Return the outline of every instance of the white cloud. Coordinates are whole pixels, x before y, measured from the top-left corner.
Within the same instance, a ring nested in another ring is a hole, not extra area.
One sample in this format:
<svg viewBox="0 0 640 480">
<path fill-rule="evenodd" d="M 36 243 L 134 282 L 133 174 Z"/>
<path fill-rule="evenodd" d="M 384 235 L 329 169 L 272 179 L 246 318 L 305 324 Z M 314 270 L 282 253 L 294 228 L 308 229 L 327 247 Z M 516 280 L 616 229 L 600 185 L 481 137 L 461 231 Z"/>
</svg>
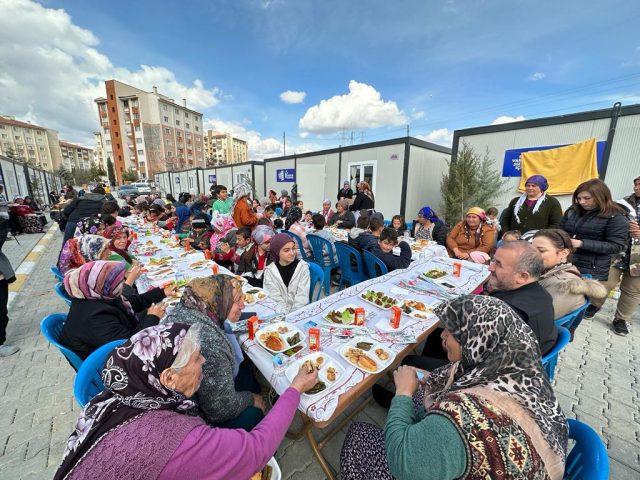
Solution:
<svg viewBox="0 0 640 480">
<path fill-rule="evenodd" d="M 298 104 L 303 102 L 306 96 L 306 92 L 302 91 L 294 91 L 288 90 L 281 93 L 280 96 L 281 101 L 288 104 Z"/>
<path fill-rule="evenodd" d="M 423 111 L 418 111 L 414 108 L 411 113 L 411 117 L 413 120 L 417 120 L 422 118 L 425 116 L 425 112 Z"/>
<path fill-rule="evenodd" d="M 535 81 L 541 80 L 545 78 L 546 76 L 546 74 L 542 72 L 536 72 L 528 77 L 528 80 Z"/>
<path fill-rule="evenodd" d="M 114 78 L 147 91 L 156 85 L 160 92 L 180 102 L 182 98 L 186 98 L 189 106 L 195 109 L 205 109 L 217 105 L 221 92 L 215 88 L 208 88 L 198 79 L 189 84 L 180 83 L 173 72 L 161 66 L 142 65 L 135 71 L 113 65 L 109 58 L 98 50 L 99 40 L 93 33 L 74 24 L 70 16 L 62 9 L 47 8 L 31 0 L 0 0 L 0 10 L 12 14 L 0 16 L 0 111 L 60 132 L 60 137 L 73 142 L 93 144 L 92 131 L 98 127 L 98 115 L 93 99 L 105 95 L 103 80 Z"/>
<path fill-rule="evenodd" d="M 440 128 L 432 131 L 424 135 L 416 135 L 416 138 L 429 142 L 449 147 L 451 147 L 453 142 L 453 131 L 450 131 L 446 128 Z"/>
<path fill-rule="evenodd" d="M 406 124 L 408 120 L 395 102 L 382 100 L 381 94 L 370 85 L 351 80 L 349 84 L 349 93 L 344 95 L 338 95 L 326 100 L 322 100 L 319 104 L 309 108 L 299 122 L 300 129 L 315 133 L 330 133 L 345 129 L 379 128 L 378 127 Z"/>
<path fill-rule="evenodd" d="M 526 120 L 524 116 L 510 117 L 512 116 L 500 116 L 491 122 L 491 125 L 496 125 L 514 122 Z"/>
</svg>

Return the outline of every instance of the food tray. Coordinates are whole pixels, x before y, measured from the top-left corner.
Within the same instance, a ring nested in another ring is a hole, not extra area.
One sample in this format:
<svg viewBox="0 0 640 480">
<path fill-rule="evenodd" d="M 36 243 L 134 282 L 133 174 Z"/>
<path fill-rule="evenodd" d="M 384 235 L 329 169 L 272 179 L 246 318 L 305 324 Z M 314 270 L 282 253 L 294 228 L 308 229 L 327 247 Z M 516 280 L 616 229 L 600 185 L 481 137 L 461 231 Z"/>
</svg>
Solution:
<svg viewBox="0 0 640 480">
<path fill-rule="evenodd" d="M 150 272 L 146 274 L 150 281 L 151 280 L 153 281 L 173 275 L 176 273 L 176 269 L 169 267 L 165 267 L 163 268 L 158 270 L 154 272 Z"/>
<path fill-rule="evenodd" d="M 439 268 L 433 268 L 421 274 L 425 277 L 429 279 L 433 280 L 445 277 L 445 276 L 449 275 L 449 272 Z"/>
<path fill-rule="evenodd" d="M 243 289 L 244 297 L 244 301 L 245 305 L 252 305 L 257 303 L 267 298 L 269 293 L 265 290 L 257 287 L 245 286 Z"/>
<path fill-rule="evenodd" d="M 356 337 L 340 347 L 340 355 L 351 365 L 361 370 L 366 373 L 376 374 L 386 369 L 395 359 L 395 353 L 384 345 L 368 337 Z M 356 345 L 360 342 L 365 342 L 373 344 L 368 351 L 362 350 L 362 354 L 374 360 L 376 364 L 376 368 L 368 369 L 350 360 L 348 353 L 350 349 L 357 349 Z M 377 349 L 381 349 L 389 356 L 384 360 L 380 359 L 375 352 Z"/>
<path fill-rule="evenodd" d="M 431 307 L 424 302 L 418 300 L 412 299 L 405 299 L 400 305 L 403 314 L 407 315 L 414 318 L 421 320 L 428 319 L 432 312 Z"/>
<path fill-rule="evenodd" d="M 330 311 L 323 315 L 323 319 L 332 324 L 339 325 L 354 325 L 355 319 L 355 314 L 353 313 L 344 317 L 343 321 L 339 322 L 329 317 L 330 313 L 334 312 L 338 312 L 341 314 L 345 312 L 345 310 L 358 308 L 355 304 L 350 304 L 334 309 L 330 310 Z M 365 317 L 366 319 L 366 312 Z"/>
<path fill-rule="evenodd" d="M 383 292 L 378 291 L 369 289 L 362 292 L 359 296 L 360 299 L 383 310 L 389 310 L 398 303 L 397 299 L 388 295 Z M 377 304 L 374 300 L 369 300 L 363 296 L 369 293 L 376 294 L 377 298 L 383 298 L 385 297 L 392 301 L 386 303 L 382 305 Z"/>
<path fill-rule="evenodd" d="M 204 270 L 211 269 L 214 263 L 212 260 L 199 260 L 195 262 L 194 262 L 189 265 L 189 269 L 193 270 L 194 271 L 200 271 Z"/>
<path fill-rule="evenodd" d="M 284 322 L 275 322 L 277 323 L 266 324 L 259 329 L 255 334 L 255 338 L 257 343 L 270 353 L 275 354 L 283 352 L 303 343 L 307 340 L 305 334 L 299 329 L 290 323 Z M 261 338 L 264 334 L 275 332 L 282 341 L 283 344 L 281 349 L 273 349 L 266 346 L 265 341 Z M 287 339 L 296 334 L 299 334 L 299 341 L 294 343 L 289 343 Z M 279 329 L 287 327 L 288 331 L 284 333 L 279 333 Z"/>
<path fill-rule="evenodd" d="M 314 352 L 316 353 L 309 354 L 295 361 L 287 367 L 285 374 L 290 383 L 291 383 L 300 369 L 301 365 L 308 361 L 316 361 L 321 358 L 322 362 L 318 370 L 318 380 L 322 382 L 326 385 L 326 388 L 316 393 L 309 394 L 305 393 L 304 395 L 313 398 L 326 394 L 338 381 L 344 377 L 344 368 L 335 360 L 323 352 Z M 329 369 L 335 369 L 335 378 L 331 381 L 328 376 Z"/>
</svg>

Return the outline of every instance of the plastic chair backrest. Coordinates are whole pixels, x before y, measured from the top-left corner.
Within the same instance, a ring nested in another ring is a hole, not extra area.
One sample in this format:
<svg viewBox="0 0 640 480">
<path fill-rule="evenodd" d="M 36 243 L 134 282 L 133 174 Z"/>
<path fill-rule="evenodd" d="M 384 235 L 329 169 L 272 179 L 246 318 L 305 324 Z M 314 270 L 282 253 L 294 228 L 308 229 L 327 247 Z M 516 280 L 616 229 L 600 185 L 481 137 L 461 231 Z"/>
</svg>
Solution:
<svg viewBox="0 0 640 480">
<path fill-rule="evenodd" d="M 579 421 L 572 419 L 568 419 L 569 431 L 569 438 L 576 441 L 568 456 L 566 461 L 565 468 L 564 479 L 579 480 L 607 480 L 609 477 L 609 462 L 605 445 L 595 430 L 588 425 Z"/>
<path fill-rule="evenodd" d="M 388 269 L 386 265 L 378 258 L 373 254 L 365 250 L 363 253 L 363 258 L 367 275 L 371 279 L 388 273 Z"/>
<path fill-rule="evenodd" d="M 278 206 L 275 210 L 275 216 L 277 217 L 281 217 L 283 212 L 283 209 L 279 207 Z"/>
<path fill-rule="evenodd" d="M 309 301 L 311 302 L 319 300 L 322 289 L 322 286 L 324 282 L 324 272 L 322 268 L 318 265 L 312 262 L 307 262 L 310 272 L 310 282 Z M 318 283 L 318 288 L 317 295 L 314 301 L 313 296 L 316 286 Z"/>
<path fill-rule="evenodd" d="M 364 269 L 361 255 L 356 249 L 343 242 L 337 242 L 333 245 L 335 246 L 338 258 L 338 262 L 341 272 L 341 276 L 340 287 L 344 282 L 351 286 L 360 283 L 366 279 L 366 275 Z"/>
<path fill-rule="evenodd" d="M 338 264 L 335 260 L 336 255 L 333 244 L 329 241 L 315 234 L 310 234 L 306 236 L 309 243 L 313 254 L 313 261 L 321 266 L 326 267 L 334 268 L 338 266 Z M 326 251 L 328 255 L 324 255 Z"/>
<path fill-rule="evenodd" d="M 90 354 L 85 360 L 78 371 L 74 383 L 74 395 L 78 403 L 83 407 L 93 397 L 104 389 L 104 386 L 101 375 L 106 359 L 114 349 L 127 340 L 121 339 L 103 345 Z"/>
<path fill-rule="evenodd" d="M 72 302 L 71 298 L 68 295 L 66 291 L 62 282 L 57 282 L 54 286 L 54 290 L 60 298 L 62 298 L 65 303 L 70 306 Z"/>
<path fill-rule="evenodd" d="M 554 321 L 557 326 L 562 326 L 569 329 L 575 324 L 581 321 L 587 308 L 590 304 L 590 301 L 587 299 L 585 303 L 580 307 L 572 312 L 569 313 L 564 316 L 559 318 Z"/>
<path fill-rule="evenodd" d="M 559 352 L 570 342 L 570 333 L 568 329 L 564 327 L 558 327 L 558 334 L 556 343 L 552 349 L 547 354 L 542 357 L 542 364 L 548 376 L 550 382 L 553 381 L 555 369 L 557 362 Z"/>
<path fill-rule="evenodd" d="M 52 272 L 58 281 L 63 281 L 64 279 L 64 277 L 57 266 L 53 266 L 51 267 L 50 268 L 51 273 Z"/>
<path fill-rule="evenodd" d="M 302 261 L 303 260 L 308 261 L 312 261 L 312 260 L 306 253 L 301 237 L 300 237 L 294 233 L 283 229 L 282 233 L 284 233 L 288 235 L 297 243 L 298 250 L 300 253 Z"/>
<path fill-rule="evenodd" d="M 52 313 L 43 318 L 40 325 L 41 332 L 46 339 L 53 345 L 58 348 L 76 371 L 79 369 L 83 362 L 83 360 L 75 353 L 60 343 L 59 338 L 65 322 L 67 318 L 67 314 L 63 313 Z"/>
</svg>

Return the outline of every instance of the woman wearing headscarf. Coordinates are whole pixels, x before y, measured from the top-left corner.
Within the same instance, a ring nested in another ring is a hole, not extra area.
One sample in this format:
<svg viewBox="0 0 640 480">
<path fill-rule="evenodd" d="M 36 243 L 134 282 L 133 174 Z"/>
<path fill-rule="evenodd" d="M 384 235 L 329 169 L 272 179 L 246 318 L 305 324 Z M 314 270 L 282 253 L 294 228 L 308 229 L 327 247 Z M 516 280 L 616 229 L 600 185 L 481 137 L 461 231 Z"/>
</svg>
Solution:
<svg viewBox="0 0 640 480">
<path fill-rule="evenodd" d="M 84 359 L 97 348 L 112 341 L 129 337 L 133 334 L 151 325 L 156 325 L 164 314 L 164 305 L 159 304 L 166 296 L 174 294 L 176 290 L 172 285 L 163 289 L 155 288 L 141 295 L 134 294 L 124 295 L 125 273 L 125 266 L 123 262 L 105 261 L 91 261 L 65 275 L 64 282 L 65 289 L 72 301 L 59 341 Z M 135 276 L 139 275 L 139 266 L 134 266 L 131 270 Z M 138 316 L 137 312 L 147 310 L 146 314 Z"/>
<path fill-rule="evenodd" d="M 373 210 L 375 207 L 375 200 L 374 195 L 369 185 L 366 181 L 360 181 L 357 186 L 357 193 L 355 198 L 352 204 L 348 209 L 353 212 L 358 212 L 362 210 Z"/>
<path fill-rule="evenodd" d="M 176 233 L 181 235 L 185 235 L 189 233 L 191 229 L 191 212 L 189 207 L 184 205 L 176 208 L 177 221 L 174 227 Z"/>
<path fill-rule="evenodd" d="M 104 237 L 110 240 L 108 245 L 109 253 L 107 260 L 114 261 L 121 261 L 125 262 L 126 269 L 129 270 L 133 264 L 137 261 L 136 257 L 128 252 L 128 247 L 130 246 L 129 235 L 128 231 L 122 227 L 112 226 L 106 229 L 103 233 Z"/>
<path fill-rule="evenodd" d="M 331 206 L 331 202 L 329 198 L 325 198 L 322 205 L 322 209 L 319 213 L 325 218 L 325 224 L 329 224 L 329 223 L 335 212 L 332 210 Z"/>
<path fill-rule="evenodd" d="M 412 236 L 417 240 L 427 240 L 437 242 L 439 245 L 446 246 L 448 230 L 446 225 L 429 206 L 424 206 L 418 213 L 418 220 L 414 222 Z"/>
<path fill-rule="evenodd" d="M 252 191 L 251 187 L 245 183 L 240 183 L 234 187 L 232 209 L 234 222 L 238 228 L 245 227 L 253 228 L 257 223 L 257 217 L 250 204 L 249 197 L 251 195 Z"/>
<path fill-rule="evenodd" d="M 429 373 L 421 395 L 413 395 L 420 387 L 415 367 L 402 366 L 394 374 L 396 389 L 384 430 L 369 424 L 357 422 L 351 425 L 344 442 L 341 457 L 341 478 L 348 480 L 375 478 L 381 480 L 396 478 L 424 478 L 426 472 L 432 472 L 442 479 L 495 479 L 518 478 L 559 480 L 563 478 L 568 438 L 567 423 L 541 365 L 540 352 L 534 333 L 504 302 L 491 297 L 466 295 L 437 306 L 433 311 L 444 324 L 443 341 L 450 363 Z"/>
<path fill-rule="evenodd" d="M 263 288 L 263 274 L 269 260 L 269 254 L 270 240 L 276 234 L 271 227 L 264 225 L 258 225 L 252 233 L 252 244 L 248 247 L 240 258 L 237 268 L 236 273 L 246 278 L 251 286 Z"/>
<path fill-rule="evenodd" d="M 334 225 L 339 228 L 343 228 L 348 229 L 352 228 L 356 226 L 356 221 L 353 213 L 349 209 L 349 204 L 347 200 L 343 199 L 337 202 L 336 207 L 336 214 L 332 216 L 329 225 Z"/>
<path fill-rule="evenodd" d="M 188 415 L 195 402 L 189 399 L 199 390 L 203 364 L 211 362 L 201 354 L 200 335 L 197 327 L 183 324 L 166 324 L 145 329 L 112 351 L 105 363 L 103 378 L 105 389 L 91 400 L 79 415 L 73 434 L 69 437 L 61 464 L 53 479 L 75 480 L 91 478 L 110 479 L 132 478 L 150 480 L 169 480 L 179 478 L 196 478 L 207 479 L 221 478 L 246 479 L 263 469 L 283 439 L 296 411 L 301 394 L 317 383 L 317 373 L 299 372 L 266 417 L 252 432 L 208 427 L 200 417 Z"/>
<path fill-rule="evenodd" d="M 500 221 L 502 231 L 517 230 L 523 234 L 529 231 L 534 230 L 558 227 L 562 218 L 562 209 L 560 203 L 556 198 L 549 196 L 545 193 L 548 188 L 548 183 L 546 178 L 541 175 L 533 175 L 526 180 L 524 193 L 518 197 L 513 198 L 504 212 Z"/>
<path fill-rule="evenodd" d="M 200 326 L 201 350 L 207 361 L 203 371 L 202 385 L 196 398 L 201 415 L 209 424 L 229 428 L 243 428 L 249 431 L 263 418 L 265 409 L 264 399 L 259 395 L 260 389 L 249 366 L 240 366 L 245 360 L 240 346 L 229 324 L 237 322 L 244 307 L 243 294 L 240 281 L 226 274 L 193 279 L 185 289 L 181 300 L 163 321 L 163 323 L 177 322 Z"/>
<path fill-rule="evenodd" d="M 210 246 L 210 240 L 212 235 L 212 231 L 208 226 L 206 221 L 203 217 L 204 214 L 198 214 L 193 217 L 191 225 L 192 227 L 190 234 L 182 241 L 183 245 L 187 243 L 191 244 L 192 247 L 198 250 L 208 250 Z"/>
<path fill-rule="evenodd" d="M 489 260 L 489 253 L 495 245 L 495 236 L 496 234 L 495 229 L 485 224 L 486 217 L 484 211 L 478 207 L 472 207 L 468 211 L 465 219 L 455 225 L 447 237 L 446 244 L 450 256 L 461 259 L 484 263 Z"/>
<path fill-rule="evenodd" d="M 218 246 L 218 242 L 225 238 L 226 235 L 233 230 L 237 230 L 237 227 L 231 216 L 214 212 L 212 215 L 211 225 L 212 229 L 212 235 L 210 239 L 210 248 L 212 252 L 216 252 L 216 247 Z"/>
<path fill-rule="evenodd" d="M 102 236 L 98 235 L 86 235 L 69 239 L 65 244 L 60 254 L 58 262 L 58 268 L 63 275 L 73 269 L 77 268 L 90 261 L 101 260 L 105 260 L 109 254 L 109 240 Z"/>
<path fill-rule="evenodd" d="M 294 206 L 290 208 L 285 221 L 284 227 L 286 231 L 289 231 L 301 238 L 304 250 L 307 256 L 311 255 L 311 250 L 306 235 L 306 230 L 300 222 L 303 216 L 300 207 Z M 298 251 L 298 258 L 302 258 L 302 253 Z"/>
<path fill-rule="evenodd" d="M 272 299 L 283 307 L 286 313 L 294 311 L 308 304 L 309 300 L 310 276 L 308 264 L 296 258 L 296 248 L 294 240 L 288 234 L 279 233 L 272 238 L 270 244 L 270 254 L 272 261 L 265 269 L 264 276 L 264 287 L 269 293 Z"/>
<path fill-rule="evenodd" d="M 353 191 L 350 186 L 350 182 L 346 179 L 343 183 L 343 188 L 338 191 L 337 198 L 338 201 L 345 199 L 349 200 L 353 198 Z"/>
</svg>

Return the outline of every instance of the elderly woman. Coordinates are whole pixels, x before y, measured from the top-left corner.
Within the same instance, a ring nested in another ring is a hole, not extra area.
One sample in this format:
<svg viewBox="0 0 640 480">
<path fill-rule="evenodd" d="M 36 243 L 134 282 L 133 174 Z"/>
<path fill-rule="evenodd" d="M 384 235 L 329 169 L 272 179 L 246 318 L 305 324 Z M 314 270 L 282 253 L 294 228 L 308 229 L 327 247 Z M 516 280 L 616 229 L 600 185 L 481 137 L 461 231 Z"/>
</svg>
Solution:
<svg viewBox="0 0 640 480">
<path fill-rule="evenodd" d="M 317 383 L 317 373 L 299 372 L 263 421 L 252 432 L 208 427 L 200 417 L 186 414 L 195 406 L 191 398 L 199 388 L 203 374 L 203 366 L 211 361 L 202 355 L 198 327 L 181 324 L 165 324 L 143 330 L 112 352 L 107 359 L 103 379 L 106 388 L 88 403 L 78 417 L 73 434 L 69 437 L 61 465 L 55 475 L 55 480 L 97 478 L 132 478 L 132 472 L 139 472 L 133 477 L 160 480 L 183 478 L 221 478 L 246 479 L 263 468 L 280 444 L 295 414 L 301 394 Z"/>
<path fill-rule="evenodd" d="M 580 272 L 569 260 L 575 249 L 572 245 L 570 236 L 563 229 L 543 229 L 537 231 L 531 243 L 541 254 L 545 269 L 544 274 L 540 277 L 539 282 L 552 297 L 554 310 L 554 320 L 574 311 L 583 305 L 587 299 L 604 299 L 607 295 L 607 289 L 596 280 L 582 278 Z"/>
<path fill-rule="evenodd" d="M 269 260 L 269 256 L 270 242 L 275 233 L 271 227 L 266 225 L 258 225 L 251 235 L 253 240 L 252 245 L 244 251 L 243 255 L 240 257 L 236 272 L 239 275 L 243 276 L 254 287 L 263 287 L 263 274 Z"/>
<path fill-rule="evenodd" d="M 235 223 L 238 228 L 245 227 L 253 228 L 257 223 L 257 217 L 251 206 L 249 198 L 252 192 L 251 187 L 245 183 L 240 183 L 234 187 L 233 195 L 232 214 Z"/>
<path fill-rule="evenodd" d="M 109 254 L 106 260 L 115 261 L 123 261 L 127 270 L 137 261 L 136 257 L 132 254 L 128 252 L 128 247 L 130 246 L 129 235 L 128 231 L 121 227 L 112 226 L 105 229 L 102 235 L 110 241 L 108 245 Z"/>
<path fill-rule="evenodd" d="M 362 210 L 370 210 L 374 209 L 375 205 L 375 200 L 374 195 L 369 185 L 366 181 L 362 181 L 357 184 L 357 193 L 352 205 L 348 209 L 353 212 L 358 212 Z"/>
<path fill-rule="evenodd" d="M 433 472 L 435 478 L 445 479 L 464 478 L 546 478 L 559 480 L 563 478 L 568 436 L 566 420 L 541 365 L 539 348 L 533 332 L 504 302 L 491 297 L 467 295 L 439 305 L 434 311 L 446 328 L 441 337 L 451 363 L 428 374 L 421 395 L 413 395 L 420 387 L 416 368 L 402 365 L 394 374 L 396 389 L 384 430 L 366 423 L 353 423 L 344 441 L 341 456 L 341 478 L 347 480 L 364 479 L 425 478 L 425 472 Z"/>
<path fill-rule="evenodd" d="M 288 234 L 278 233 L 270 240 L 270 254 L 273 262 L 265 268 L 264 277 L 264 287 L 269 293 L 272 299 L 282 307 L 286 313 L 297 310 L 309 303 L 310 274 L 307 263 L 296 258 L 296 248 L 294 240 Z"/>
<path fill-rule="evenodd" d="M 134 294 L 124 295 L 125 273 L 125 266 L 123 262 L 104 261 L 92 261 L 65 275 L 64 286 L 67 293 L 72 299 L 71 306 L 60 336 L 60 342 L 84 359 L 97 348 L 112 341 L 129 337 L 133 334 L 151 325 L 156 325 L 164 314 L 164 305 L 157 305 L 168 295 L 175 294 L 176 290 L 172 285 L 163 289 L 155 288 L 141 295 Z M 131 268 L 130 281 L 134 281 L 140 273 L 138 265 Z M 145 316 L 136 314 L 147 310 Z"/>
<path fill-rule="evenodd" d="M 533 175 L 526 180 L 525 185 L 525 191 L 521 196 L 513 198 L 504 212 L 500 222 L 502 231 L 514 230 L 518 230 L 523 233 L 533 230 L 552 228 L 558 227 L 562 218 L 562 209 L 560 203 L 556 198 L 549 196 L 545 193 L 548 188 L 548 183 L 545 177 L 541 175 Z"/>
<path fill-rule="evenodd" d="M 201 331 L 202 353 L 209 360 L 203 370 L 203 382 L 196 398 L 201 416 L 210 424 L 228 428 L 243 428 L 249 432 L 263 417 L 266 406 L 263 399 L 259 394 L 260 389 L 249 367 L 241 366 L 244 359 L 240 346 L 229 324 L 237 322 L 244 307 L 243 294 L 240 281 L 230 276 L 219 275 L 193 279 L 185 289 L 180 303 L 163 319 L 163 323 L 177 322 L 200 325 Z"/>
<path fill-rule="evenodd" d="M 336 203 L 336 213 L 331 218 L 329 224 L 330 226 L 334 225 L 339 228 L 349 229 L 355 227 L 356 221 L 353 213 L 349 209 L 349 204 L 347 200 L 343 199 Z"/>
<path fill-rule="evenodd" d="M 496 232 L 493 228 L 487 225 L 484 221 L 486 217 L 484 211 L 478 207 L 472 207 L 468 211 L 465 219 L 457 224 L 451 231 L 447 237 L 446 245 L 450 255 L 456 258 L 473 261 L 480 263 L 484 263 L 489 260 L 489 253 L 495 245 Z"/>
<path fill-rule="evenodd" d="M 329 198 L 325 198 L 322 205 L 322 210 L 318 213 L 322 215 L 325 219 L 325 224 L 329 224 L 331 219 L 335 213 L 332 209 L 331 206 L 331 201 Z"/>
<path fill-rule="evenodd" d="M 311 255 L 311 250 L 306 235 L 306 228 L 301 224 L 302 216 L 302 212 L 300 208 L 296 206 L 290 207 L 290 209 L 285 220 L 284 229 L 293 233 L 301 238 L 304 250 L 307 256 Z M 301 252 L 298 252 L 298 258 L 302 257 Z"/>
<path fill-rule="evenodd" d="M 443 246 L 446 246 L 448 232 L 446 224 L 440 219 L 438 217 L 435 211 L 428 206 L 424 206 L 418 213 L 418 218 L 417 222 L 414 222 L 412 236 L 417 240 L 425 240 L 434 241 Z"/>
<path fill-rule="evenodd" d="M 338 191 L 337 198 L 338 201 L 342 200 L 347 199 L 349 200 L 353 198 L 353 191 L 350 186 L 350 182 L 346 179 L 343 183 L 343 188 Z"/>
<path fill-rule="evenodd" d="M 109 253 L 109 239 L 99 235 L 84 235 L 84 236 L 73 238 L 66 242 L 60 254 L 58 262 L 58 268 L 63 275 L 73 269 L 77 268 L 90 261 L 101 260 L 107 260 Z"/>
</svg>

